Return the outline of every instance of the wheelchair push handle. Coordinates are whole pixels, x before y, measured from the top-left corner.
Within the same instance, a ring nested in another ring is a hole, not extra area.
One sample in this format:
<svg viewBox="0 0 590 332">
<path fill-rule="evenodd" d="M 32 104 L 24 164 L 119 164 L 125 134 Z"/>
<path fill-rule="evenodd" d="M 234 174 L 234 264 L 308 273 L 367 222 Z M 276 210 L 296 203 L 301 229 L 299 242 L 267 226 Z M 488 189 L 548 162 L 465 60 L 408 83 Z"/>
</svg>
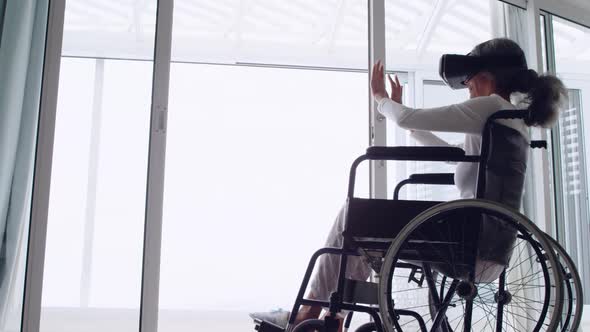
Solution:
<svg viewBox="0 0 590 332">
<path fill-rule="evenodd" d="M 530 115 L 528 111 L 518 110 L 503 110 L 495 113 L 491 115 L 488 119 L 488 124 L 491 120 L 504 119 L 527 119 Z M 547 149 L 547 140 L 532 140 L 530 143 L 530 147 L 534 149 L 539 148 Z"/>
<path fill-rule="evenodd" d="M 532 140 L 530 144 L 531 148 L 535 149 L 536 148 L 540 148 L 547 149 L 547 141 L 543 140 Z"/>
<path fill-rule="evenodd" d="M 349 180 L 348 195 L 349 198 L 354 197 L 355 180 L 356 176 L 356 170 L 360 163 L 367 160 L 413 161 L 453 162 L 480 162 L 480 155 L 466 155 L 464 150 L 456 147 L 415 147 L 399 146 L 393 147 L 373 146 L 368 148 L 365 154 L 357 158 L 353 163 L 351 168 Z"/>
<path fill-rule="evenodd" d="M 465 151 L 456 147 L 437 147 L 421 146 L 417 147 L 397 146 L 392 147 L 382 146 L 374 146 L 367 148 L 365 156 L 370 160 L 397 160 L 430 161 L 464 161 L 469 158 L 465 155 Z"/>
</svg>

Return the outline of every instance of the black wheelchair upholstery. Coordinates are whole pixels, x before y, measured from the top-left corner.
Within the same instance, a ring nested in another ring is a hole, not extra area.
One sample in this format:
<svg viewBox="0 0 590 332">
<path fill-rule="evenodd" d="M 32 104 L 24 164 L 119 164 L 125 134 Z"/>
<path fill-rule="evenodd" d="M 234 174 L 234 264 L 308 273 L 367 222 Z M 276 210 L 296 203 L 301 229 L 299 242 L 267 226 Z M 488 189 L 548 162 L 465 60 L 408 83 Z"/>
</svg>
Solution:
<svg viewBox="0 0 590 332">
<path fill-rule="evenodd" d="M 482 155 L 487 156 L 485 163 L 485 182 L 480 185 L 484 194 L 478 193 L 478 198 L 482 198 L 500 203 L 518 210 L 521 204 L 528 158 L 530 143 L 516 130 L 492 121 L 489 125 L 487 143 L 484 147 L 482 144 Z"/>
<path fill-rule="evenodd" d="M 485 175 L 481 198 L 503 204 L 516 210 L 520 209 L 522 198 L 530 143 L 517 131 L 509 127 L 491 122 L 490 126 L 488 144 L 484 147 L 489 151 L 482 151 L 482 155 L 487 155 Z M 479 259 L 486 261 L 492 261 L 502 265 L 508 265 L 513 245 L 516 239 L 516 234 L 512 229 L 508 229 L 502 222 L 492 216 L 483 215 L 478 238 Z"/>
<path fill-rule="evenodd" d="M 450 277 L 465 279 L 479 262 L 494 263 L 505 266 L 508 262 L 516 235 L 512 228 L 505 227 L 491 215 L 475 215 L 461 217 L 464 221 L 453 223 L 455 229 L 446 230 L 447 233 L 457 234 L 457 241 L 464 250 L 459 256 L 451 244 L 423 246 L 418 245 L 414 248 L 409 248 L 402 254 L 405 261 L 416 262 L 430 261 L 434 269 Z M 521 204 L 530 143 L 517 130 L 499 123 L 492 117 L 485 126 L 482 138 L 482 147 L 479 159 L 479 172 L 485 176 L 478 176 L 477 191 L 478 198 L 494 201 L 518 210 Z M 389 243 L 407 223 L 424 211 L 440 203 L 434 201 L 362 199 L 349 196 L 346 227 L 343 235 L 352 249 L 359 250 L 372 261 L 377 249 L 387 249 Z M 473 162 L 473 156 L 466 156 L 464 150 L 454 147 L 371 147 L 366 152 L 372 160 L 380 158 L 398 160 L 458 161 Z M 420 231 L 435 243 L 439 242 L 440 229 L 425 226 Z M 502 111 L 495 116 L 499 117 L 520 115 L 514 111 Z M 428 179 L 443 182 L 448 180 L 448 175 L 441 174 Z M 451 261 L 451 257 L 441 256 L 441 252 L 453 257 L 453 267 L 439 262 L 443 261 Z M 445 233 L 445 241 L 450 240 Z M 462 257 L 461 262 L 455 257 Z"/>
</svg>

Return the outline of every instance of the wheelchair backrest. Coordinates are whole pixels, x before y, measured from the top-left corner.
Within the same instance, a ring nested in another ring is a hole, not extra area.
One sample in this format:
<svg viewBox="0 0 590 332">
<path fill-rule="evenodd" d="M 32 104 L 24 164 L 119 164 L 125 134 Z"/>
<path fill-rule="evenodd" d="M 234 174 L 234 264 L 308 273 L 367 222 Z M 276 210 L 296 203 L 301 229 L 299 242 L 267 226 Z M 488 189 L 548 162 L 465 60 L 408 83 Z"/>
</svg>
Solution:
<svg viewBox="0 0 590 332">
<path fill-rule="evenodd" d="M 483 180 L 478 175 L 478 197 L 500 203 L 516 210 L 520 209 L 524 186 L 528 155 L 530 145 L 527 139 L 516 130 L 496 122 L 490 121 L 486 126 L 482 138 L 482 160 L 480 171 L 484 169 Z M 509 227 L 502 221 L 492 216 L 484 215 L 481 220 L 478 242 L 478 259 L 487 262 L 495 262 L 504 266 L 508 265 L 512 252 L 513 245 L 516 239 L 516 233 L 514 227 Z"/>
<path fill-rule="evenodd" d="M 344 246 L 376 249 L 374 243 L 387 242 L 396 237 L 406 224 L 420 213 L 441 202 L 410 201 L 358 198 L 354 197 L 354 185 L 357 166 L 364 160 L 393 160 L 470 162 L 479 163 L 476 198 L 491 200 L 516 210 L 520 208 L 523 191 L 528 155 L 529 141 L 516 130 L 497 122 L 498 119 L 524 119 L 528 113 L 520 110 L 505 110 L 493 114 L 486 123 L 482 135 L 481 155 L 466 155 L 464 150 L 453 147 L 369 147 L 366 154 L 357 158 L 351 168 L 349 184 L 345 229 L 343 233 L 345 240 Z M 430 224 L 432 228 L 425 227 L 420 233 L 431 236 L 431 240 L 437 243 L 446 242 L 438 235 L 453 234 L 460 234 L 466 248 L 476 249 L 474 253 L 461 255 L 462 265 L 468 269 L 460 269 L 445 262 L 431 263 L 432 267 L 448 276 L 465 277 L 484 263 L 485 271 L 497 271 L 489 269 L 490 265 L 498 266 L 500 272 L 509 262 L 516 238 L 515 229 L 496 217 L 482 214 L 477 211 L 465 210 L 450 218 L 462 218 L 460 223 L 452 223 L 462 228 L 448 230 L 442 234 L 435 224 Z M 409 261 L 419 261 L 419 258 L 403 257 Z M 459 258 L 455 257 L 451 260 L 456 263 Z"/>
<path fill-rule="evenodd" d="M 520 208 L 524 187 L 524 183 L 527 165 L 528 153 L 530 145 L 527 139 L 520 134 L 517 130 L 495 122 L 490 122 L 482 136 L 482 157 L 484 161 L 481 168 L 485 169 L 483 174 L 485 178 L 484 181 L 478 181 L 478 186 L 483 186 L 483 188 L 478 188 L 478 198 L 482 198 L 503 204 L 517 210 Z"/>
</svg>

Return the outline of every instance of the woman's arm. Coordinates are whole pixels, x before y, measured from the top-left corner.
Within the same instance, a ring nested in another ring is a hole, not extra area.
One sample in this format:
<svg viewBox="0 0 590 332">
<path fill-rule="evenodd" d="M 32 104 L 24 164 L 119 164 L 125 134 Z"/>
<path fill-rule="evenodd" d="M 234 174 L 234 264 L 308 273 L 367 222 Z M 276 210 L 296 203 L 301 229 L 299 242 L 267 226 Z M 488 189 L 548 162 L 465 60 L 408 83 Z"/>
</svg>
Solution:
<svg viewBox="0 0 590 332">
<path fill-rule="evenodd" d="M 389 119 L 396 122 L 401 128 L 428 131 L 457 132 L 471 134 L 481 134 L 484 124 L 489 116 L 501 108 L 497 97 L 491 96 L 470 99 L 462 103 L 441 107 L 425 109 L 414 109 L 395 102 L 388 98 L 381 98 L 378 103 L 378 111 Z"/>
<path fill-rule="evenodd" d="M 384 73 L 383 66 L 380 61 L 373 67 L 371 81 L 371 87 L 372 93 L 378 103 L 378 111 L 386 117 L 395 122 L 402 128 L 426 131 L 433 131 L 456 132 L 472 134 L 480 134 L 486 121 L 489 116 L 501 108 L 502 106 L 497 96 L 493 96 L 481 97 L 470 99 L 462 103 L 441 107 L 426 109 L 415 109 L 407 107 L 401 104 L 402 87 L 398 80 L 393 80 L 389 77 L 392 92 L 390 98 L 385 88 Z"/>
</svg>

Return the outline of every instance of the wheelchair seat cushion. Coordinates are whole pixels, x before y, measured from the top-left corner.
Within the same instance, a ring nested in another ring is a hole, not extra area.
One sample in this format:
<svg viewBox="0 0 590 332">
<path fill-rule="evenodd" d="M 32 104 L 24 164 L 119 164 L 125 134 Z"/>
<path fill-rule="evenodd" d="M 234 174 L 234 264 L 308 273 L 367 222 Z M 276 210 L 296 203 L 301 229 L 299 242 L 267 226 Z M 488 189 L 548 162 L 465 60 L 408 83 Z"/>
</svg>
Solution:
<svg viewBox="0 0 590 332">
<path fill-rule="evenodd" d="M 352 198 L 348 200 L 347 209 L 347 225 L 343 234 L 345 238 L 361 241 L 389 242 L 393 240 L 405 225 L 422 212 L 440 203 L 435 201 L 393 200 Z"/>
<path fill-rule="evenodd" d="M 409 242 L 404 245 L 399 257 L 403 261 L 418 266 L 423 262 L 430 262 L 431 267 L 449 277 L 467 279 L 469 272 L 473 270 L 474 264 L 483 263 L 477 258 L 478 236 L 480 229 L 481 215 L 470 210 L 447 216 L 437 222 L 425 223 L 413 232 Z M 347 241 L 349 248 L 355 250 L 359 249 L 368 260 L 372 262 L 387 250 L 390 244 L 405 226 L 417 216 L 426 210 L 441 203 L 434 201 L 401 200 L 364 199 L 354 198 L 349 200 L 347 208 L 347 226 L 343 234 Z M 487 261 L 485 267 L 486 271 L 496 271 L 496 269 L 490 269 L 492 262 Z M 445 231 L 441 232 L 441 226 Z"/>
</svg>

